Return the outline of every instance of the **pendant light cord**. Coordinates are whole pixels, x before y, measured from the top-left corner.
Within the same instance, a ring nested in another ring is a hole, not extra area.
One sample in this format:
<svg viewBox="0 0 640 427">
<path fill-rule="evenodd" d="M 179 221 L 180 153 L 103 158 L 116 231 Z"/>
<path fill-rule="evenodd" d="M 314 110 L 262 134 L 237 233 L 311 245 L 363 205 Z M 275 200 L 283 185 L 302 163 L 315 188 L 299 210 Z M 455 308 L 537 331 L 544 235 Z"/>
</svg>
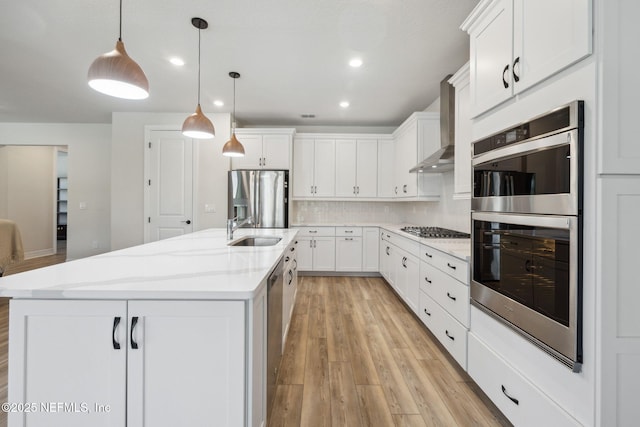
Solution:
<svg viewBox="0 0 640 427">
<path fill-rule="evenodd" d="M 119 26 L 119 41 L 122 41 L 122 0 L 120 0 L 120 10 L 119 15 L 120 13 Z"/>
<path fill-rule="evenodd" d="M 234 82 L 233 87 L 233 116 L 232 127 L 233 125 L 232 134 L 235 130 L 236 126 L 235 115 L 236 117 L 236 78 L 234 78 L 233 81 Z"/>
<path fill-rule="evenodd" d="M 198 32 L 198 105 L 200 105 L 200 94 L 201 64 L 201 30 L 199 27 Z"/>
</svg>

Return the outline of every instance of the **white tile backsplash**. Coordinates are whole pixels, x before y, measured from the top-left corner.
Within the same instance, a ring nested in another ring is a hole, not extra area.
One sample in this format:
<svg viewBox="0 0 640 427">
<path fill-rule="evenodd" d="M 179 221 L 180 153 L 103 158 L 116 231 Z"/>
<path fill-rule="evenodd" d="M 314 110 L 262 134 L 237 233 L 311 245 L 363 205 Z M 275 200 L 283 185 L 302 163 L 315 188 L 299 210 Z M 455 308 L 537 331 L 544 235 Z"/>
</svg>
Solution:
<svg viewBox="0 0 640 427">
<path fill-rule="evenodd" d="M 443 193 L 440 202 L 381 202 L 313 201 L 293 201 L 293 207 L 292 224 L 313 224 L 386 223 L 408 223 L 426 226 L 439 226 L 469 233 L 470 227 L 470 200 L 453 200 L 453 172 L 443 173 Z"/>
</svg>

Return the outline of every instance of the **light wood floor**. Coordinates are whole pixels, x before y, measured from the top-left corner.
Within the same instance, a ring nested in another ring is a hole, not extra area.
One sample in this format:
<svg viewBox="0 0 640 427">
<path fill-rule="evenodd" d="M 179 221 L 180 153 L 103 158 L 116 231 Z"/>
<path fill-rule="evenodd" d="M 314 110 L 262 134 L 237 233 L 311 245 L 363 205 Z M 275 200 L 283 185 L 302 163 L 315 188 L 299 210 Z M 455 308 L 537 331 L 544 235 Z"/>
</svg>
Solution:
<svg viewBox="0 0 640 427">
<path fill-rule="evenodd" d="M 8 363 L 8 339 L 9 317 L 9 298 L 0 298 L 0 402 L 7 402 L 7 385 Z M 64 262 L 66 258 L 66 246 L 63 244 L 58 247 L 58 254 L 26 260 L 16 264 L 8 266 L 4 272 L 3 276 L 6 276 Z M 7 424 L 7 417 L 5 412 L 0 411 L 0 427 L 5 427 Z"/>
<path fill-rule="evenodd" d="M 281 365 L 273 410 L 269 427 L 284 426 L 376 426 L 506 426 L 511 425 L 468 376 L 445 351 L 431 334 L 397 297 L 382 278 L 326 277 L 300 277 L 297 300 Z"/>
</svg>

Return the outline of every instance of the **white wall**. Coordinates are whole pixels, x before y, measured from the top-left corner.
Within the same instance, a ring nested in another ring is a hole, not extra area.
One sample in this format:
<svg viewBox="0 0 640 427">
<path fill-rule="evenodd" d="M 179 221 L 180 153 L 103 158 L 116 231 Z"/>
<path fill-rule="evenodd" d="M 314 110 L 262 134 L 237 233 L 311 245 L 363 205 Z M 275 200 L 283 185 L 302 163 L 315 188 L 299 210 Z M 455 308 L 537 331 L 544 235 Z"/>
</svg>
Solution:
<svg viewBox="0 0 640 427">
<path fill-rule="evenodd" d="M 0 123 L 0 145 L 37 145 L 68 146 L 69 154 L 68 161 L 69 183 L 67 259 L 80 258 L 107 251 L 110 246 L 110 220 L 109 215 L 110 193 L 109 189 L 110 171 L 111 126 L 107 124 L 56 124 L 34 123 Z M 87 201 L 87 210 L 79 210 L 79 201 Z M 95 241 L 99 242 L 99 248 L 93 248 Z"/>
<path fill-rule="evenodd" d="M 3 218 L 14 221 L 19 226 L 26 259 L 55 253 L 54 242 L 54 194 L 55 184 L 54 175 L 55 151 L 54 147 L 42 146 L 5 146 L 0 149 L 1 164 L 6 165 L 6 172 L 4 182 L 4 197 L 0 199 L 0 205 L 2 205 Z"/>
<path fill-rule="evenodd" d="M 111 228 L 110 233 L 111 249 L 115 250 L 144 243 L 144 147 L 148 141 L 145 141 L 145 126 L 175 126 L 176 131 L 180 129 L 184 120 L 190 113 L 113 113 L 112 118 L 111 183 Z M 194 154 L 198 160 L 194 170 L 194 230 L 225 226 L 227 201 L 227 172 L 229 168 L 229 159 L 221 155 L 222 147 L 230 136 L 230 114 L 212 114 L 206 113 L 215 126 L 216 136 L 213 140 L 195 140 Z M 204 213 L 204 205 L 213 203 L 216 207 L 216 213 Z"/>
</svg>

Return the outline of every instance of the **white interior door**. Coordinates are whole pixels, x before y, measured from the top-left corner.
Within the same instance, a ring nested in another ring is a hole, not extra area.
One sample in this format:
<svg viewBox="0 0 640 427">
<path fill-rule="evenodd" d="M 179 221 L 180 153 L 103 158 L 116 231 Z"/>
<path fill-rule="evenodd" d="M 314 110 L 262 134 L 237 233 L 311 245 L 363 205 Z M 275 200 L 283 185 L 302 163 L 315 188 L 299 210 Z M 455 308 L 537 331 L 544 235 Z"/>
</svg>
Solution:
<svg viewBox="0 0 640 427">
<path fill-rule="evenodd" d="M 149 199 L 147 220 L 148 234 L 148 241 L 155 241 L 185 234 L 193 231 L 193 144 L 192 139 L 183 136 L 180 131 L 151 130 L 150 142 L 147 146 L 149 163 L 149 172 L 146 184 L 149 191 Z"/>
</svg>

